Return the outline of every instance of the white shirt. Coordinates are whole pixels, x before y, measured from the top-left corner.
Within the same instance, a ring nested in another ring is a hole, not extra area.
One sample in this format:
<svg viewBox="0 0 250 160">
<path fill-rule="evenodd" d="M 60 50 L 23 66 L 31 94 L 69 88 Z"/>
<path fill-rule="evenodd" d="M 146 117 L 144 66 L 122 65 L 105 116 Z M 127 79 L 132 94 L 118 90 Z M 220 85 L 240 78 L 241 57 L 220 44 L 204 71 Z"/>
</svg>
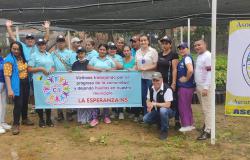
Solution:
<svg viewBox="0 0 250 160">
<path fill-rule="evenodd" d="M 173 93 L 171 89 L 169 88 L 168 88 L 165 93 L 164 96 L 164 100 L 165 102 L 169 102 L 173 101 Z M 159 90 L 156 91 L 154 87 L 155 86 L 152 86 L 153 92 L 154 90 L 153 95 L 153 101 L 156 102 L 157 102 L 157 95 L 159 91 L 163 91 L 164 87 L 164 86 L 163 82 Z M 150 99 L 150 90 L 148 90 L 147 99 Z"/>
<path fill-rule="evenodd" d="M 142 50 L 141 49 L 137 50 L 136 55 L 136 63 L 138 67 L 145 67 L 149 65 L 156 64 L 158 60 L 158 53 L 154 48 L 150 47 L 149 47 L 146 53 L 142 53 Z M 143 71 L 142 74 L 142 79 L 152 79 L 152 74 L 155 72 L 153 71 Z"/>
<path fill-rule="evenodd" d="M 204 53 L 198 55 L 196 62 L 195 71 L 195 81 L 197 86 L 201 86 L 205 89 L 209 89 L 209 88 L 211 84 L 211 53 L 209 51 L 205 51 Z"/>
</svg>

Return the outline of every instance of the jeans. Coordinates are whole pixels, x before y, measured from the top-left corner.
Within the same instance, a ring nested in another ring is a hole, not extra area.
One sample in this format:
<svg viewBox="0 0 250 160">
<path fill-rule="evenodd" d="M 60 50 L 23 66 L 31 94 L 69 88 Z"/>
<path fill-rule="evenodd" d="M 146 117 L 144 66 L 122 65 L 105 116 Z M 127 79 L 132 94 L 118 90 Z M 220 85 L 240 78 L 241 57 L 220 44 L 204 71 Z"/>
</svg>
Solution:
<svg viewBox="0 0 250 160">
<path fill-rule="evenodd" d="M 167 108 L 162 108 L 164 107 L 160 108 L 160 111 L 154 110 L 153 110 L 145 115 L 143 118 L 143 121 L 146 123 L 152 124 L 155 123 L 160 124 L 160 128 L 162 132 L 167 132 L 169 127 L 169 119 L 175 116 L 175 111 L 171 110 L 173 109 Z"/>
<path fill-rule="evenodd" d="M 22 114 L 22 120 L 24 120 L 28 118 L 27 115 L 28 109 L 28 105 L 29 89 L 29 83 L 28 78 L 26 79 L 20 79 L 20 92 L 19 96 L 15 96 L 14 99 L 14 105 L 13 116 L 14 118 L 13 125 L 19 125 L 20 117 Z"/>
<path fill-rule="evenodd" d="M 6 91 L 5 87 L 6 88 L 4 83 L 0 82 L 0 124 L 5 122 L 6 108 L 6 103 L 7 105 L 6 98 Z"/>
</svg>

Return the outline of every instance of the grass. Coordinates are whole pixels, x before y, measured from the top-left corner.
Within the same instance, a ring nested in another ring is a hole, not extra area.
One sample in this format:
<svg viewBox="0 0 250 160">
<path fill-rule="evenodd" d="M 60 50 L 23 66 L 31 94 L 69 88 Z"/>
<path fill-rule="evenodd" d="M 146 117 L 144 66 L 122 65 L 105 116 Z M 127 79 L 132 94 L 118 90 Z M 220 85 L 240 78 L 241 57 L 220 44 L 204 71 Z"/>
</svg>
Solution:
<svg viewBox="0 0 250 160">
<path fill-rule="evenodd" d="M 0 146 L 0 159 L 7 160 L 11 159 L 11 152 L 15 152 L 20 160 L 52 160 L 56 159 L 65 160 L 79 160 L 83 159 L 92 160 L 97 160 L 101 159 L 108 160 L 163 160 L 171 159 L 176 160 L 211 160 L 227 160 L 234 159 L 245 160 L 250 159 L 250 127 L 248 124 L 249 118 L 245 117 L 236 117 L 224 116 L 224 106 L 216 106 L 216 145 L 211 145 L 209 141 L 196 141 L 196 137 L 200 134 L 198 131 L 183 134 L 175 131 L 173 127 L 174 121 L 170 121 L 170 127 L 169 136 L 167 141 L 162 141 L 158 139 L 159 133 L 156 126 L 143 125 L 135 123 L 129 120 L 117 121 L 108 125 L 102 122 L 93 129 L 87 125 L 80 125 L 74 122 L 66 123 L 55 123 L 55 128 L 47 128 L 43 129 L 36 126 L 31 127 L 21 126 L 21 133 L 17 136 L 13 136 L 9 133 L 0 136 L 1 141 Z M 201 107 L 198 105 L 194 105 L 193 110 L 197 129 L 203 125 L 203 117 L 201 113 Z M 8 121 L 11 121 L 11 110 L 8 110 Z M 37 115 L 31 115 L 31 118 L 37 122 Z"/>
</svg>

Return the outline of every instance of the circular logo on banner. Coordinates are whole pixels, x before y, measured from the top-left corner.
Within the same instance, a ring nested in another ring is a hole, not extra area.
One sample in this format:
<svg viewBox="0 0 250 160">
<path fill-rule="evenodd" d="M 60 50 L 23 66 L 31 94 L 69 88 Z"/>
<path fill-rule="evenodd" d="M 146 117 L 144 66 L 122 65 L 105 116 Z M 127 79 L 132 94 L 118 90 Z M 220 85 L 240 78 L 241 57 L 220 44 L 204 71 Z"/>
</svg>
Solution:
<svg viewBox="0 0 250 160">
<path fill-rule="evenodd" d="M 249 47 L 247 47 L 243 56 L 242 63 L 242 70 L 243 76 L 247 84 L 250 86 L 250 45 L 247 46 Z"/>
<path fill-rule="evenodd" d="M 51 75 L 44 82 L 43 88 L 43 92 L 46 97 L 46 103 L 54 105 L 63 104 L 66 102 L 69 95 L 70 90 L 69 85 L 67 81 L 64 77 Z"/>
</svg>

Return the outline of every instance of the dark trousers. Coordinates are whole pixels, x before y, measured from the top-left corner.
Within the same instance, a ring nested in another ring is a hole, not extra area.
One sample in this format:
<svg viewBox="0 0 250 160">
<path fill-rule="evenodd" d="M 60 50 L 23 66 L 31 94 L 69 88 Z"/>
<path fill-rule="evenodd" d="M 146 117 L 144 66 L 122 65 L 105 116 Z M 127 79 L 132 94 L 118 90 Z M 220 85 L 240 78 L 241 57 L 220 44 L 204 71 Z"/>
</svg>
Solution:
<svg viewBox="0 0 250 160">
<path fill-rule="evenodd" d="M 20 123 L 20 116 L 22 116 L 22 120 L 24 120 L 28 118 L 27 116 L 28 108 L 29 89 L 29 83 L 28 79 L 20 79 L 20 95 L 14 97 L 14 107 L 13 114 L 14 120 L 13 125 L 19 125 Z"/>
<path fill-rule="evenodd" d="M 43 109 L 37 109 L 36 111 L 38 114 L 40 122 L 41 121 L 45 120 L 44 119 L 43 114 Z M 51 109 L 45 109 L 46 115 L 46 121 L 50 121 L 51 119 Z"/>
<path fill-rule="evenodd" d="M 173 99 L 172 104 L 175 109 L 175 121 L 179 121 L 180 117 L 179 116 L 178 101 L 178 96 L 177 91 L 174 91 L 173 94 Z"/>
</svg>

